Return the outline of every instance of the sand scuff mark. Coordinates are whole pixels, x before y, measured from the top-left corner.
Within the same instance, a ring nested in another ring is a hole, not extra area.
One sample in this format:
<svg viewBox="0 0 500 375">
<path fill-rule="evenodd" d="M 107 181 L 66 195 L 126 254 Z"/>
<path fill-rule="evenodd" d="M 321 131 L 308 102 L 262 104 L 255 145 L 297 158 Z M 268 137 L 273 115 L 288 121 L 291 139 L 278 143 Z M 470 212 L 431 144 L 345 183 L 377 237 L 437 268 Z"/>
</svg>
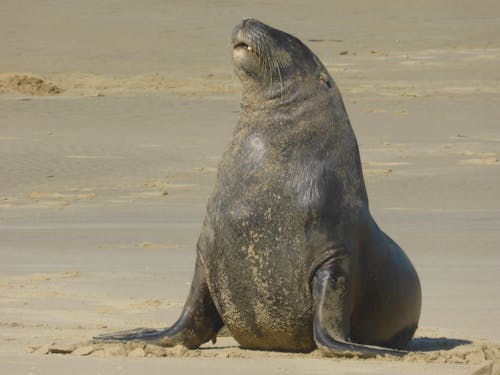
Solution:
<svg viewBox="0 0 500 375">
<path fill-rule="evenodd" d="M 490 61 L 495 62 L 500 59 L 500 49 L 495 47 L 482 47 L 476 46 L 472 47 L 468 46 L 457 46 L 453 48 L 436 48 L 413 51 L 403 54 L 396 54 L 392 57 L 399 59 L 402 64 L 412 63 L 422 63 L 432 65 L 445 65 L 451 61 L 469 62 L 476 61 Z"/>
<path fill-rule="evenodd" d="M 460 154 L 460 155 L 467 156 L 472 156 L 484 158 L 492 157 L 496 157 L 497 155 L 497 153 L 491 152 L 479 152 L 469 151 L 465 151 L 461 153 Z"/>
<path fill-rule="evenodd" d="M 114 156 L 110 155 L 66 155 L 65 157 L 69 159 L 88 160 L 110 160 L 123 159 L 123 157 Z"/>
<path fill-rule="evenodd" d="M 500 165 L 499 160 L 497 157 L 487 157 L 483 158 L 474 158 L 462 160 L 458 161 L 458 165 L 466 165 L 477 166 L 484 165 L 482 166 L 489 165 L 487 166 L 496 165 Z"/>
<path fill-rule="evenodd" d="M 436 83 L 432 84 L 418 84 L 414 82 L 405 82 L 407 83 L 395 82 L 387 83 L 386 81 L 382 82 L 373 81 L 372 83 L 362 84 L 355 86 L 346 86 L 343 91 L 352 96 L 367 94 L 375 94 L 381 97 L 425 98 L 436 97 L 462 96 L 482 94 L 496 94 L 500 93 L 500 89 L 496 86 L 480 82 L 474 82 L 470 84 L 451 86 L 443 82 L 440 84 Z M 405 113 L 395 113 L 399 115 L 405 115 Z M 384 113 L 382 111 L 377 113 Z M 373 113 L 369 111 L 368 113 Z"/>
<path fill-rule="evenodd" d="M 125 244 L 127 243 L 117 244 L 106 244 L 98 245 L 97 248 L 101 250 L 111 251 L 116 250 L 135 250 L 139 249 L 150 250 L 175 250 L 183 248 L 181 245 L 177 244 L 160 243 L 151 241 L 142 241 L 138 243 L 133 243 Z"/>
<path fill-rule="evenodd" d="M 457 165 L 475 165 L 473 166 L 482 165 L 500 165 L 499 160 L 500 153 L 496 152 L 473 151 L 467 150 L 465 151 L 455 152 L 455 155 L 462 157 L 468 157 L 468 159 L 459 160 Z"/>
<path fill-rule="evenodd" d="M 264 358 L 310 358 L 333 361 L 344 360 L 362 360 L 358 358 L 332 357 L 326 357 L 318 350 L 308 353 L 288 353 L 241 349 L 232 338 L 218 338 L 218 344 L 205 344 L 200 349 L 189 350 L 183 346 L 165 347 L 139 342 L 116 343 L 100 344 L 102 343 L 83 342 L 77 344 L 65 341 L 36 347 L 31 347 L 27 350 L 35 354 L 67 354 L 83 356 L 110 357 L 177 357 L 232 358 L 245 358 L 249 359 Z M 493 374 L 494 365 L 498 369 L 500 362 L 500 345 L 489 341 L 473 341 L 461 339 L 450 339 L 442 337 L 429 337 L 417 337 L 410 346 L 410 351 L 407 355 L 400 357 L 389 356 L 363 360 L 364 361 L 412 362 L 450 364 L 455 364 L 475 366 L 475 371 L 482 369 L 480 373 Z"/>
<path fill-rule="evenodd" d="M 408 111 L 403 109 L 394 109 L 394 110 L 382 108 L 371 108 L 363 110 L 365 113 L 382 114 L 389 114 L 401 116 L 405 116 L 408 115 Z"/>
<path fill-rule="evenodd" d="M 31 200 L 52 199 L 57 200 L 66 198 L 67 196 L 66 194 L 55 192 L 42 192 L 34 191 L 26 194 L 26 198 L 30 199 Z"/>
<path fill-rule="evenodd" d="M 196 172 L 203 173 L 212 174 L 217 173 L 217 171 L 218 169 L 214 167 L 196 167 L 192 169 Z"/>
<path fill-rule="evenodd" d="M 6 302 L 9 296 L 12 296 L 16 298 L 24 297 L 27 292 L 32 297 L 48 298 L 51 297 L 61 296 L 62 292 L 51 290 L 44 290 L 33 295 L 31 294 L 33 290 L 43 288 L 45 283 L 48 283 L 54 281 L 65 281 L 71 279 L 76 279 L 80 277 L 80 272 L 76 271 L 64 271 L 66 272 L 54 273 L 33 273 L 25 275 L 16 276 L 1 278 L 0 281 L 0 288 L 12 290 L 12 292 L 3 295 L 2 302 Z"/>
<path fill-rule="evenodd" d="M 85 187 L 69 188 L 51 191 L 50 190 L 30 191 L 14 196 L 0 196 L 0 209 L 26 208 L 49 209 L 64 209 L 65 207 L 77 205 L 82 206 L 95 205 L 103 202 L 121 204 L 141 200 L 160 200 L 166 198 L 172 189 L 174 193 L 180 190 L 184 190 L 198 186 L 197 184 L 182 184 L 170 183 L 165 180 L 159 179 L 125 185 L 117 185 L 113 184 L 99 187 Z"/>
<path fill-rule="evenodd" d="M 101 357 L 194 357 L 217 358 L 300 358 L 339 359 L 339 357 L 326 357 L 318 350 L 308 353 L 288 353 L 241 349 L 233 338 L 219 336 L 216 343 L 205 344 L 199 349 L 189 350 L 183 346 L 164 347 L 143 342 L 109 343 L 93 343 L 89 341 L 75 344 L 70 342 L 53 342 L 49 345 L 29 348 L 32 353 L 43 354 L 52 354 L 59 353 L 77 355 L 91 355 Z M 451 338 L 441 336 L 439 331 L 423 331 L 421 335 L 414 338 L 408 346 L 409 353 L 401 357 L 388 356 L 384 357 L 377 357 L 377 360 L 392 361 L 438 363 L 472 365 L 483 365 L 491 363 L 491 367 L 500 365 L 500 344 L 485 340 L 476 340 L 460 338 Z M 156 307 L 158 301 L 152 300 L 151 303 Z"/>
<path fill-rule="evenodd" d="M 16 198 L 8 196 L 0 196 L 0 209 L 9 209 L 14 208 L 14 206 L 13 202 L 17 201 L 16 200 Z"/>
<path fill-rule="evenodd" d="M 39 76 L 26 73 L 25 74 L 19 73 L 0 73 L 0 94 L 15 94 L 39 96 L 47 96 L 60 95 L 65 91 L 62 88 L 47 80 Z"/>
<path fill-rule="evenodd" d="M 388 176 L 394 173 L 394 167 L 405 167 L 413 165 L 409 162 L 386 161 L 388 162 L 382 161 L 367 161 L 362 163 L 363 167 L 364 174 L 367 176 Z"/>
<path fill-rule="evenodd" d="M 105 316 L 122 314 L 126 312 L 129 314 L 141 314 L 146 312 L 155 311 L 175 309 L 180 309 L 185 305 L 182 302 L 164 299 L 149 299 L 135 298 L 131 300 L 118 300 L 102 305 L 96 305 L 96 310 L 99 315 L 105 315 Z M 99 302 L 99 299 L 94 297 L 86 297 L 88 301 L 91 299 L 97 303 Z"/>
<path fill-rule="evenodd" d="M 123 202 L 128 202 L 138 200 L 142 200 L 164 198 L 168 196 L 171 191 L 177 191 L 192 188 L 198 186 L 197 184 L 191 184 L 171 183 L 164 179 L 150 179 L 141 184 L 128 186 L 116 199 L 112 200 L 116 203 Z"/>
<path fill-rule="evenodd" d="M 136 245 L 139 247 L 143 249 L 153 249 L 151 250 L 159 249 L 163 250 L 170 249 L 178 249 L 180 245 L 170 244 L 166 244 L 158 243 L 147 241 L 143 241 Z"/>
<path fill-rule="evenodd" d="M 413 163 L 407 162 L 390 162 L 372 161 L 366 161 L 368 162 L 364 162 L 363 165 L 370 166 L 377 166 L 381 167 L 388 166 L 386 167 L 405 166 L 410 165 Z"/>
<path fill-rule="evenodd" d="M 47 299 L 61 297 L 66 297 L 66 294 L 60 291 L 49 287 L 54 282 L 62 281 L 65 282 L 71 279 L 76 279 L 80 277 L 80 273 L 77 271 L 68 271 L 64 272 L 47 274 L 45 273 L 34 273 L 25 275 L 9 277 L 0 279 L 0 290 L 2 290 L 2 303 L 6 304 L 13 301 L 30 298 L 37 299 Z"/>
<path fill-rule="evenodd" d="M 66 301 L 72 299 L 80 299 L 81 301 L 82 296 L 75 296 L 67 287 L 72 281 L 81 277 L 79 271 L 67 271 L 56 273 L 32 273 L 24 275 L 5 277 L 0 279 L 0 304 L 4 319 L 15 319 L 19 316 L 36 316 L 39 318 L 45 315 L 54 313 L 54 310 L 46 311 L 41 311 L 34 307 L 29 307 L 33 304 L 36 305 L 50 301 Z"/>
<path fill-rule="evenodd" d="M 16 283 L 19 282 L 37 282 L 35 283 L 46 281 L 65 279 L 75 279 L 81 276 L 79 271 L 63 271 L 65 272 L 51 273 L 34 273 L 21 276 L 16 276 L 8 278 L 3 280 L 5 282 L 12 282 Z"/>
<path fill-rule="evenodd" d="M 178 308 L 182 308 L 184 304 L 180 302 L 161 299 L 141 299 L 130 303 L 129 306 L 133 311 L 143 311 L 154 310 L 165 309 Z"/>
<path fill-rule="evenodd" d="M 392 168 L 376 168 L 374 169 L 365 169 L 364 172 L 367 176 L 387 176 L 394 172 Z"/>
<path fill-rule="evenodd" d="M 78 191 L 73 189 L 69 192 L 58 192 L 38 191 L 34 191 L 24 194 L 24 198 L 26 198 L 29 203 L 27 204 L 35 204 L 39 208 L 62 208 L 70 205 L 76 202 L 86 202 L 91 201 L 97 198 L 97 194 L 94 192 L 89 190 L 85 191 Z"/>
</svg>

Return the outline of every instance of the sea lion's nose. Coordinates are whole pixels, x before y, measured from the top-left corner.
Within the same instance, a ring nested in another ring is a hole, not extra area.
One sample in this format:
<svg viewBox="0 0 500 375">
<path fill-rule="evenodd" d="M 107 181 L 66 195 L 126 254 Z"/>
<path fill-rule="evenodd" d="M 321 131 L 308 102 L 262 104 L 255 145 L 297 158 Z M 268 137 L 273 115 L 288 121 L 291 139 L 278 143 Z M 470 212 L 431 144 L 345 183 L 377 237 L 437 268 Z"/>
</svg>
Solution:
<svg viewBox="0 0 500 375">
<path fill-rule="evenodd" d="M 247 24 L 252 23 L 259 23 L 259 21 L 255 19 L 250 17 L 251 18 L 243 18 L 241 22 L 241 27 L 244 28 Z"/>
</svg>

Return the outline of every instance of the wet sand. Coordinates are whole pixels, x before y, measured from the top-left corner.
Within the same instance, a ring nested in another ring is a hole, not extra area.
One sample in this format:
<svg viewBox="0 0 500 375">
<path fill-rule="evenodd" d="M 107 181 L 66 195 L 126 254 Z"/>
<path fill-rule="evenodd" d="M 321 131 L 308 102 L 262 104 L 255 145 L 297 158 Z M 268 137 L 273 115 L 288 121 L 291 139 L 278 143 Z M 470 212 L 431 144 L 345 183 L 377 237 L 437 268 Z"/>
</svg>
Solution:
<svg viewBox="0 0 500 375">
<path fill-rule="evenodd" d="M 90 373 L 182 371 L 186 373 L 230 374 L 234 371 L 295 374 L 312 373 L 461 374 L 494 372 L 493 363 L 499 361 L 500 317 L 500 200 L 497 195 L 500 179 L 500 7 L 495 1 L 423 3 L 384 1 L 330 4 L 325 2 L 250 5 L 239 2 L 196 3 L 148 1 L 137 4 L 131 1 L 46 4 L 27 1 L 2 5 L 0 61 L 0 349 L 0 367 L 8 373 Z M 231 338 L 223 337 L 199 351 L 128 347 L 89 347 L 87 341 L 98 333 L 141 326 L 162 327 L 171 324 L 180 313 L 191 282 L 197 238 L 219 159 L 239 116 L 238 81 L 233 77 L 229 54 L 229 37 L 232 26 L 248 15 L 298 35 L 327 65 L 339 86 L 358 139 L 372 213 L 381 227 L 404 248 L 418 270 L 423 286 L 423 309 L 419 330 L 406 358 L 369 360 L 325 358 L 315 352 L 305 355 L 240 350 Z"/>
</svg>

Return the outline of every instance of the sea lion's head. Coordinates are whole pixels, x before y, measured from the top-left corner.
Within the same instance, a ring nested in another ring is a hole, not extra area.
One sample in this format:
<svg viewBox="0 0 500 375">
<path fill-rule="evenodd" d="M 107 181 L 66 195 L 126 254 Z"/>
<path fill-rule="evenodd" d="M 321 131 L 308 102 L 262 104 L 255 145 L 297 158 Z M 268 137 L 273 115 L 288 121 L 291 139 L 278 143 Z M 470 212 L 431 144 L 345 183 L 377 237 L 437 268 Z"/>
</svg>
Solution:
<svg viewBox="0 0 500 375">
<path fill-rule="evenodd" d="M 242 82 L 243 100 L 257 105 L 267 103 L 286 103 L 300 98 L 305 99 L 322 91 L 327 91 L 333 86 L 333 81 L 324 66 L 314 54 L 297 38 L 289 34 L 264 24 L 256 19 L 246 19 L 234 27 L 232 35 L 232 58 L 236 74 Z"/>
</svg>

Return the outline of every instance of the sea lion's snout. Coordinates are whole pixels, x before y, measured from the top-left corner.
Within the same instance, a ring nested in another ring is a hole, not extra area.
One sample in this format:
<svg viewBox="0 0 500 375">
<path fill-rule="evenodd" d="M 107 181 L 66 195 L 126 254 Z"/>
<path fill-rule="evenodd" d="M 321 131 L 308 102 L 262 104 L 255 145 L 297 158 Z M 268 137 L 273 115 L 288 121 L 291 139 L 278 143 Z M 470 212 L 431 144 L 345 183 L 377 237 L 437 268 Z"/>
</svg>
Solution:
<svg viewBox="0 0 500 375">
<path fill-rule="evenodd" d="M 245 19 L 235 27 L 233 30 L 231 43 L 233 48 L 232 55 L 233 62 L 237 71 L 242 71 L 247 74 L 256 74 L 260 68 L 260 61 L 257 53 L 258 43 L 255 37 L 255 28 L 260 22 L 253 19 Z"/>
<path fill-rule="evenodd" d="M 238 24 L 234 27 L 232 35 L 232 42 L 233 50 L 237 50 L 242 49 L 252 53 L 255 52 L 255 48 L 251 45 L 254 43 L 253 31 L 256 26 L 263 24 L 256 20 L 248 18 L 250 19 L 244 19 Z"/>
</svg>

